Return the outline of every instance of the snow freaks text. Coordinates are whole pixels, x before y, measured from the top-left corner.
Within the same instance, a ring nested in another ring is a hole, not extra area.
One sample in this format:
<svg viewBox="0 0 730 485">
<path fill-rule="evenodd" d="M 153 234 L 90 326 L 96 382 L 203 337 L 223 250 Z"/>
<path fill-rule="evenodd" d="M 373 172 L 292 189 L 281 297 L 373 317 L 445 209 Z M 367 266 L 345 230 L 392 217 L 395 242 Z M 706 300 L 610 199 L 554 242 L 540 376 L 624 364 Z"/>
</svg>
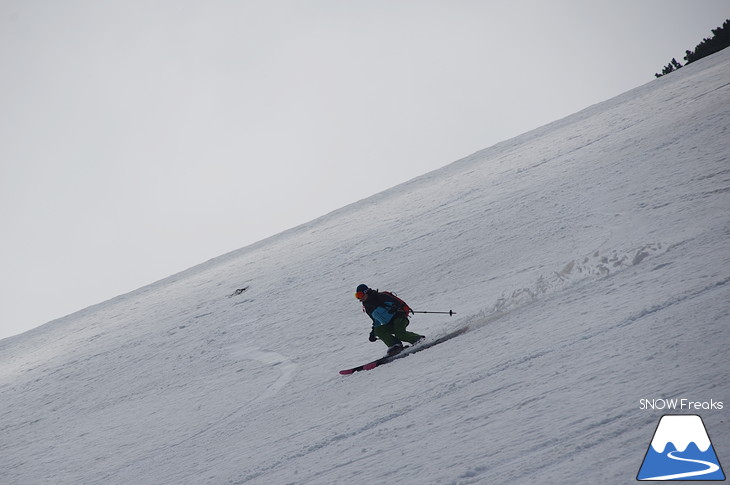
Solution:
<svg viewBox="0 0 730 485">
<path fill-rule="evenodd" d="M 642 398 L 639 402 L 641 410 L 662 410 L 685 411 L 714 410 L 722 410 L 724 406 L 723 401 L 716 401 L 712 399 L 708 401 L 698 401 L 682 398 L 675 398 L 667 399 L 663 398 L 655 399 L 646 399 Z"/>
</svg>

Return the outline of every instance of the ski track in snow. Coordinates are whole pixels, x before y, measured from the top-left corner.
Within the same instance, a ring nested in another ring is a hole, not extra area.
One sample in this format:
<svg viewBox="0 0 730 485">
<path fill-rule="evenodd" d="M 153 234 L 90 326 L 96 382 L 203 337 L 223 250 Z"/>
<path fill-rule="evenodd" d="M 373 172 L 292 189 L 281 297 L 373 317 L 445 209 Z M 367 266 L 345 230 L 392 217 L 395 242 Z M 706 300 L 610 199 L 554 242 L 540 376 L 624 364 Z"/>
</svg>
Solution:
<svg viewBox="0 0 730 485">
<path fill-rule="evenodd" d="M 291 359 L 276 352 L 257 349 L 238 349 L 230 351 L 232 356 L 241 359 L 248 359 L 256 361 L 270 367 L 279 373 L 279 377 L 260 394 L 252 401 L 257 402 L 272 398 L 286 386 L 294 376 L 298 366 Z"/>
<path fill-rule="evenodd" d="M 598 250 L 592 251 L 590 255 L 569 261 L 558 270 L 546 275 L 541 275 L 529 286 L 521 287 L 505 293 L 492 305 L 465 319 L 466 325 L 474 329 L 487 325 L 511 311 L 536 302 L 555 293 L 566 291 L 577 285 L 618 274 L 621 271 L 640 264 L 646 259 L 666 252 L 677 246 L 658 243 L 651 243 L 626 251 L 612 250 L 604 251 Z M 671 261 L 652 267 L 652 271 L 671 265 Z M 649 259 L 644 265 L 651 263 Z"/>
</svg>

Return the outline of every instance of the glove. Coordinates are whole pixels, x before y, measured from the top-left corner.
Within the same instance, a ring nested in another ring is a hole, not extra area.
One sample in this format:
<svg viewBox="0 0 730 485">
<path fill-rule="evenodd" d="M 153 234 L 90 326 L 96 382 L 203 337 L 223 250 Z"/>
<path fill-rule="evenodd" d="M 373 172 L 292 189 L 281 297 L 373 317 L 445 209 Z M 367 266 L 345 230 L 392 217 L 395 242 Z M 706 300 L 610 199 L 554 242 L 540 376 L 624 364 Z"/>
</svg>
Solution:
<svg viewBox="0 0 730 485">
<path fill-rule="evenodd" d="M 369 337 L 369 341 L 372 342 L 373 342 L 377 341 L 377 337 L 375 334 L 374 330 L 373 329 L 370 333 Z"/>
</svg>

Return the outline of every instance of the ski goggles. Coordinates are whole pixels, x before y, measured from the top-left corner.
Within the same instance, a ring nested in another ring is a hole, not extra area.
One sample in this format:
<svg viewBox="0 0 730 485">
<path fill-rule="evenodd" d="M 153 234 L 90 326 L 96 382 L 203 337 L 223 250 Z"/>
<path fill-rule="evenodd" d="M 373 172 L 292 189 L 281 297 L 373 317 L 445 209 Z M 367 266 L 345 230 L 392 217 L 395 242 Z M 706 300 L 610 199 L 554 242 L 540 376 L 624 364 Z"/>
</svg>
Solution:
<svg viewBox="0 0 730 485">
<path fill-rule="evenodd" d="M 355 296 L 358 300 L 362 300 L 366 295 L 366 292 L 358 291 L 359 292 L 355 292 Z"/>
</svg>

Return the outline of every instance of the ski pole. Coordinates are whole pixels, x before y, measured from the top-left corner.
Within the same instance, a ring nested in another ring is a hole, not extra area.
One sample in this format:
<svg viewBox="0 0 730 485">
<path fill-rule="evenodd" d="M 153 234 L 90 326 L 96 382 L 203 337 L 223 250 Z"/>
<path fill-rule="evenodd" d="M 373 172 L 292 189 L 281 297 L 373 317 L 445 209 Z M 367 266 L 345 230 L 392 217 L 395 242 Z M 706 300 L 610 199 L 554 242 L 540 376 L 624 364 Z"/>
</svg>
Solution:
<svg viewBox="0 0 730 485">
<path fill-rule="evenodd" d="M 444 311 L 412 311 L 412 313 L 427 314 L 447 314 L 451 316 L 457 313 L 452 311 L 454 310 L 449 310 L 448 312 Z"/>
</svg>

